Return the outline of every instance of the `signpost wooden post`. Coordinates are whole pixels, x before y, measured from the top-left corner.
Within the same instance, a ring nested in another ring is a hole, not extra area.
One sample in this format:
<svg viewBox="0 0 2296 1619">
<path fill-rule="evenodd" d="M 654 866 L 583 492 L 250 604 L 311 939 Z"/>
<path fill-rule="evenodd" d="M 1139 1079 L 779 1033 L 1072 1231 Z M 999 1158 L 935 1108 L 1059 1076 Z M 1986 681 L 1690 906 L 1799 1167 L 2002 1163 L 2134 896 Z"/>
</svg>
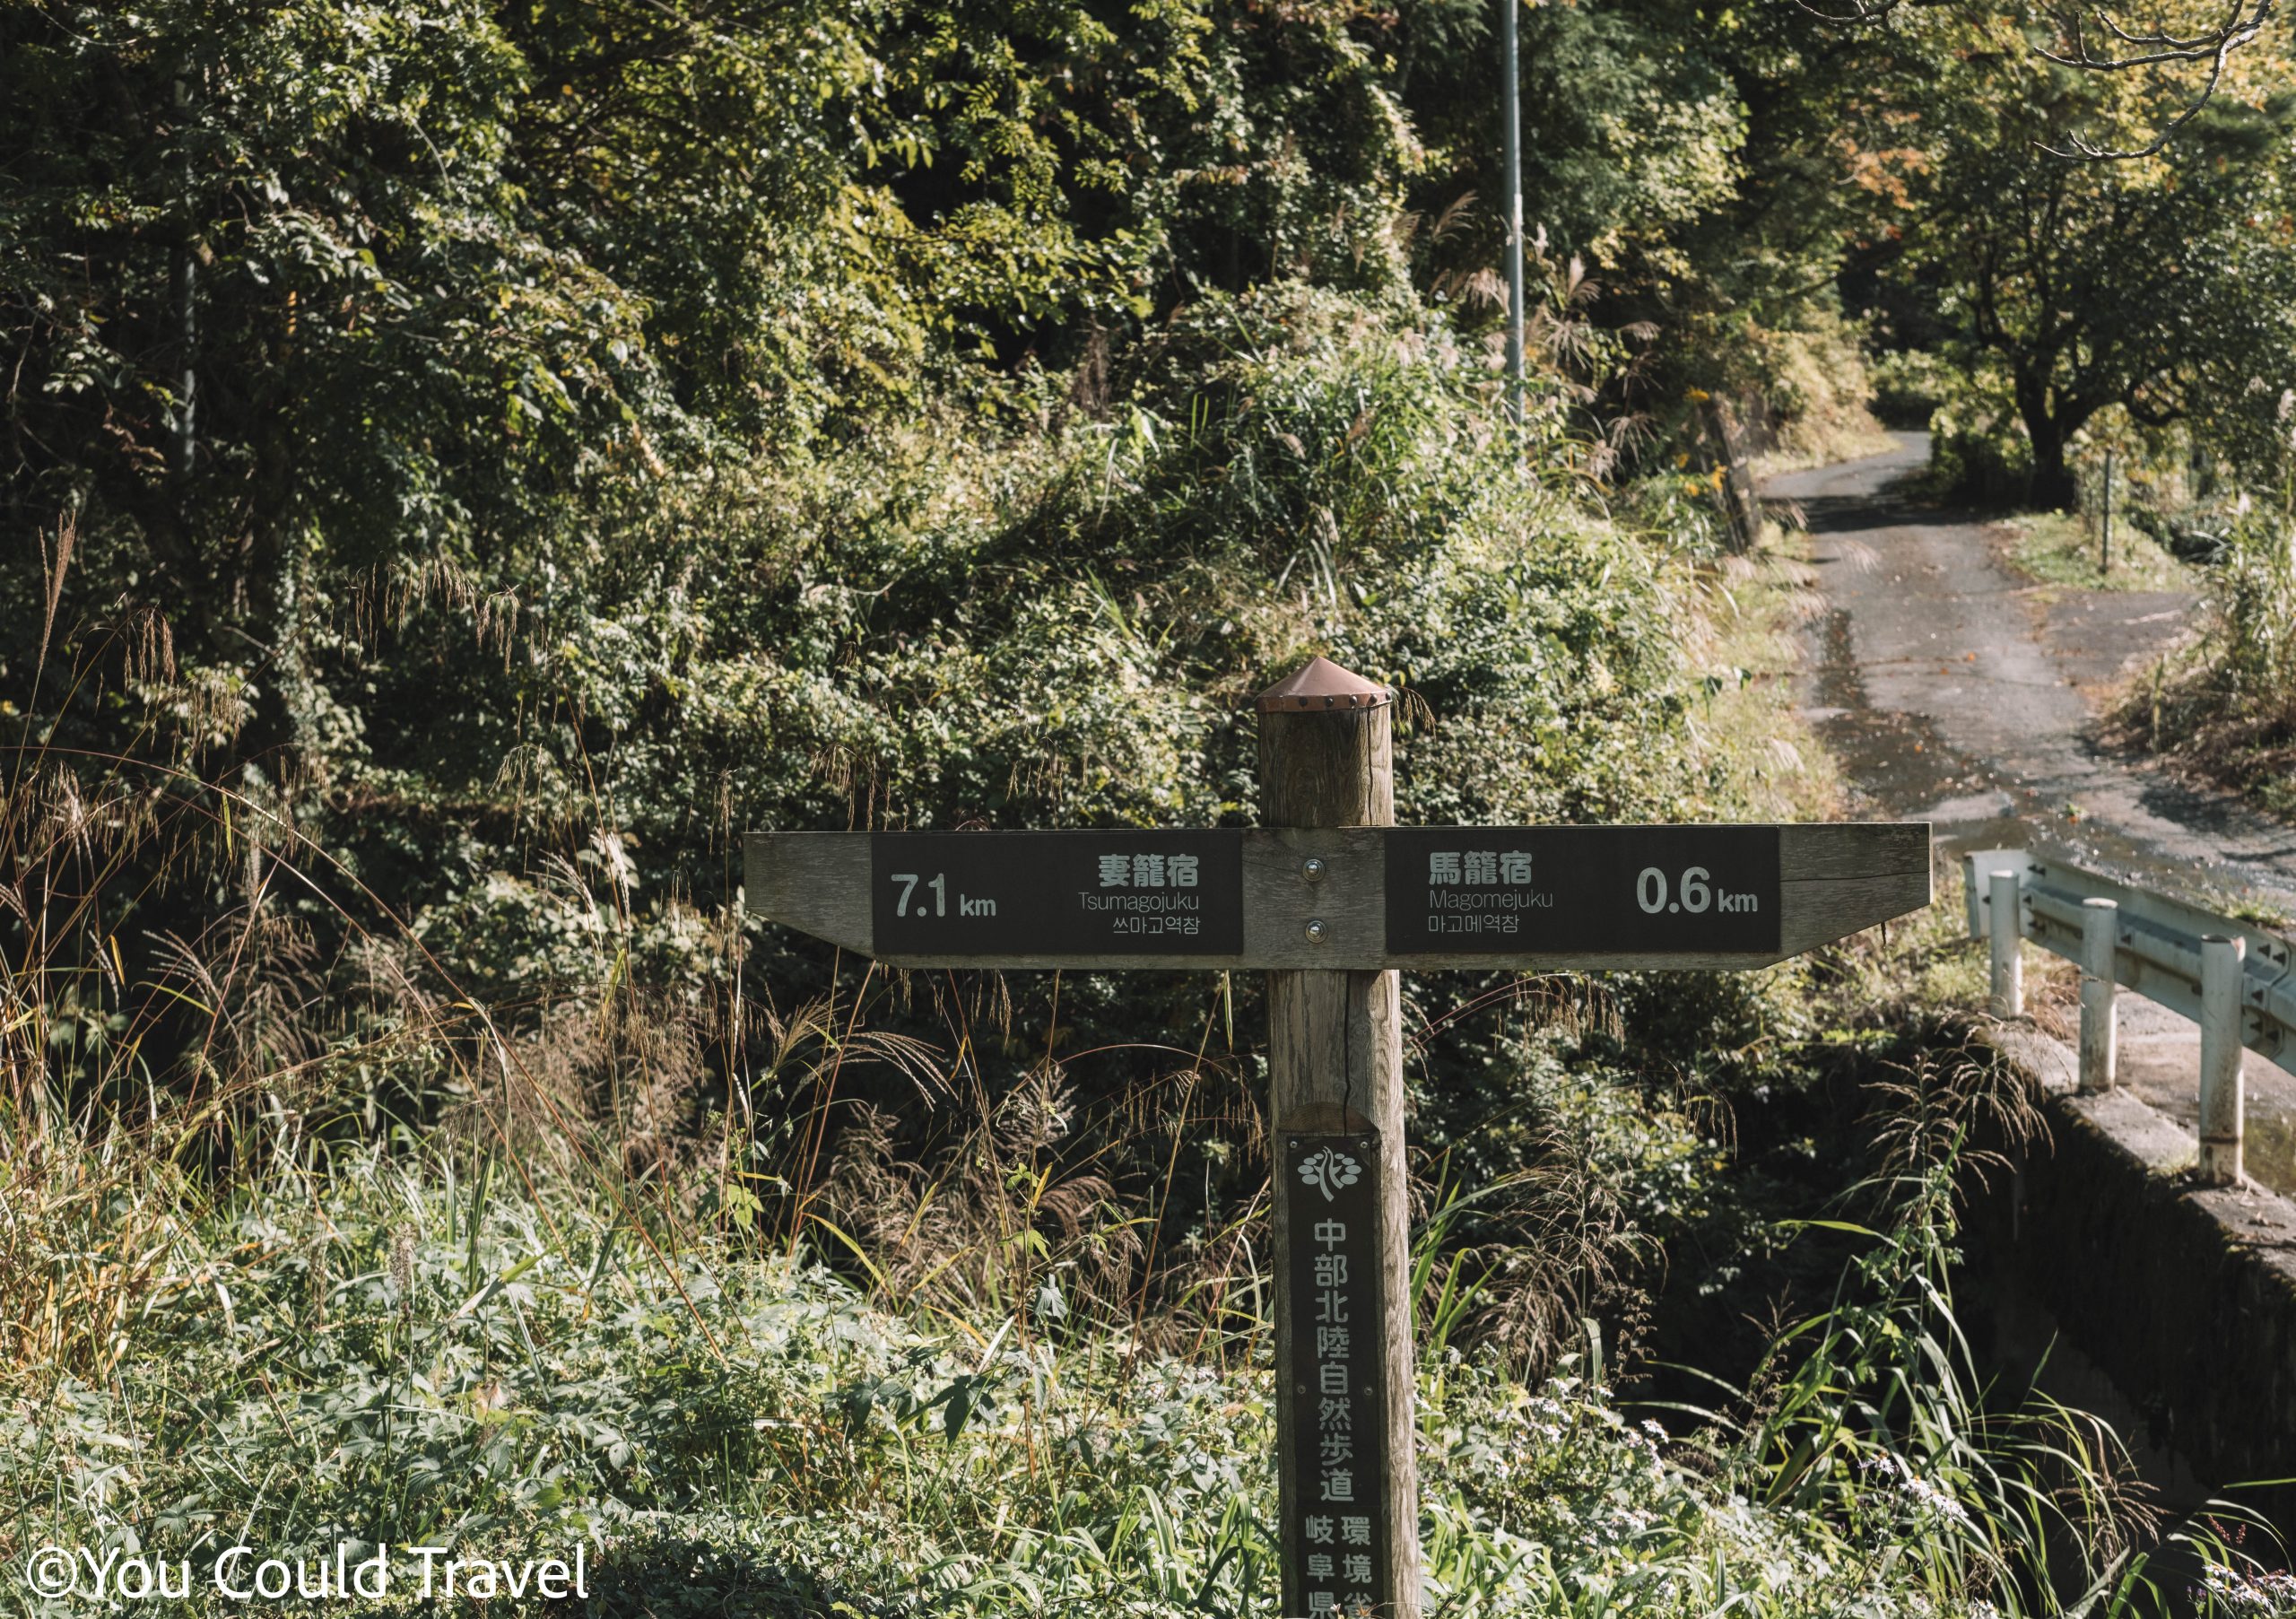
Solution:
<svg viewBox="0 0 2296 1619">
<path fill-rule="evenodd" d="M 1142 831 L 753 833 L 745 838 L 745 903 L 754 912 L 898 967 L 1265 970 L 1268 975 L 1283 1613 L 1290 1619 L 1328 1612 L 1413 1619 L 1421 1613 L 1398 970 L 1740 970 L 1768 965 L 1927 905 L 1932 893 L 1928 824 L 1395 827 L 1389 692 L 1319 657 L 1257 699 L 1263 828 Z"/>
<path fill-rule="evenodd" d="M 1408 1207 L 1405 1174 L 1399 974 L 1392 969 L 1306 968 L 1267 972 L 1274 1260 L 1280 1278 L 1274 1313 L 1282 1615 L 1337 1610 L 1417 1619 L 1419 1571 Z M 1390 693 L 1320 658 L 1257 698 L 1260 814 L 1265 824 L 1301 829 L 1391 827 L 1395 822 Z M 1342 926 L 1377 936 L 1383 930 L 1338 910 L 1340 897 L 1385 900 L 1385 889 L 1341 880 L 1340 864 L 1363 860 L 1364 854 L 1302 854 L 1294 876 L 1312 913 L 1300 927 L 1310 944 L 1330 942 Z"/>
</svg>

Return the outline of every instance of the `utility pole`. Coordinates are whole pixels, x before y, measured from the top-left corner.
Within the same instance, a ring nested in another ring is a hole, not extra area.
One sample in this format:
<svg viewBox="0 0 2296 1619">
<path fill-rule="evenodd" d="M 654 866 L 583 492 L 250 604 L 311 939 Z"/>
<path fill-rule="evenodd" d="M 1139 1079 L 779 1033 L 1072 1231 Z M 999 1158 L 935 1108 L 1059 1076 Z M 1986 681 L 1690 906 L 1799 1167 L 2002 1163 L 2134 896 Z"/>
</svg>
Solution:
<svg viewBox="0 0 2296 1619">
<path fill-rule="evenodd" d="M 180 239 L 174 250 L 171 274 L 179 355 L 176 405 L 172 428 L 174 473 L 179 489 L 189 483 L 196 453 L 197 227 L 191 151 L 193 103 L 187 82 L 178 76 L 173 83 L 181 190 L 179 205 L 184 213 Z"/>
<path fill-rule="evenodd" d="M 1518 423 L 1524 415 L 1525 311 L 1526 298 L 1520 132 L 1518 30 L 1519 0 L 1498 0 L 1502 13 L 1500 33 L 1503 167 L 1509 222 L 1507 253 L 1508 301 L 1507 375 L 1509 412 Z"/>
<path fill-rule="evenodd" d="M 2100 528 L 2100 576 L 2109 572 L 2111 548 L 2114 451 L 2109 447 L 2105 453 L 2103 467 L 2102 508 Z"/>
</svg>

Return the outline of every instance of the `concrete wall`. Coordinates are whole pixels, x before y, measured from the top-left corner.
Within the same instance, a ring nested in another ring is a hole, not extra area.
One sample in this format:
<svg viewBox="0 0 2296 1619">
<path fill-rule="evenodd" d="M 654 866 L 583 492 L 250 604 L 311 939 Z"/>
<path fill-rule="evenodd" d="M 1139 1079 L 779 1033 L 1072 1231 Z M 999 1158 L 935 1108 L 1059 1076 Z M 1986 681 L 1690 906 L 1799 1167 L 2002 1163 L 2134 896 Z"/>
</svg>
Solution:
<svg viewBox="0 0 2296 1619">
<path fill-rule="evenodd" d="M 2205 1494 L 2223 1494 L 2245 1480 L 2296 1480 L 2296 1203 L 2260 1188 L 2199 1188 L 2189 1180 L 2197 1149 L 2192 1136 L 2124 1089 L 2088 1097 L 2072 1094 L 2073 1055 L 2064 1045 L 2024 1026 L 2006 1025 L 1986 1031 L 1985 1040 L 2044 1086 L 2052 1140 L 2026 1153 L 2014 1178 L 2002 1177 L 1971 1207 L 1967 1255 L 1979 1271 L 1992 1273 L 1997 1317 L 2009 1320 L 2038 1305 L 2084 1363 L 2109 1379 L 2127 1403 L 2119 1417 L 2133 1445 L 2186 1467 Z M 2266 1514 L 2296 1545 L 2296 1482 L 2233 1495 Z"/>
</svg>

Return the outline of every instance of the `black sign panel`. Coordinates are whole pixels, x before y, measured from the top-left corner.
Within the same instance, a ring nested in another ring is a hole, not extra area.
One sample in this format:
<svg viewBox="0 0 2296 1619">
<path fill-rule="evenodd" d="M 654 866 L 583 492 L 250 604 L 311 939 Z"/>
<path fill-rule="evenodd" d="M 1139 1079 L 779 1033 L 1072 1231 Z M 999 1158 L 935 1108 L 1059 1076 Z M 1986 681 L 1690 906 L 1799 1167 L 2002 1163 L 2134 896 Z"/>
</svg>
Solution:
<svg viewBox="0 0 2296 1619">
<path fill-rule="evenodd" d="M 1777 826 L 1656 825 L 1396 829 L 1387 835 L 1385 869 L 1387 948 L 1391 954 L 1583 953 L 1714 953 L 1775 952 L 1780 938 L 1780 854 Z"/>
<path fill-rule="evenodd" d="M 1241 832 L 1222 830 L 872 834 L 874 950 L 880 954 L 970 955 L 990 958 L 1058 955 L 1234 955 L 1243 949 Z"/>
<path fill-rule="evenodd" d="M 1382 1168 L 1374 1136 L 1286 1135 L 1282 1165 L 1289 1182 L 1289 1362 L 1281 1371 L 1292 1382 L 1292 1453 L 1278 1459 L 1289 1473 L 1295 1510 L 1286 1528 L 1283 1568 L 1297 1581 L 1300 1612 L 1310 1615 L 1387 1612 L 1379 1596 L 1391 1589 L 1391 1571 L 1379 1566 L 1387 1547 L 1378 1528 L 1387 1514 L 1383 1340 L 1378 1278 L 1378 1187 Z"/>
</svg>

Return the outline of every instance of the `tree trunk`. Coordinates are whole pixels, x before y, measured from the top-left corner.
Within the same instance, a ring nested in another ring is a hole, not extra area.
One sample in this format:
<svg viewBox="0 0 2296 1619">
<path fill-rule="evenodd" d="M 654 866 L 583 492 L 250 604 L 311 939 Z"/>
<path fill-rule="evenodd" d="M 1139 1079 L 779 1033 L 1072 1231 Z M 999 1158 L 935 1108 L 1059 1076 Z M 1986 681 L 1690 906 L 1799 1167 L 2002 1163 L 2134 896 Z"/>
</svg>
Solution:
<svg viewBox="0 0 2296 1619">
<path fill-rule="evenodd" d="M 2066 435 L 2058 425 L 2051 422 L 2044 427 L 2028 423 L 2032 443 L 2032 464 L 2029 489 L 2030 502 L 2037 509 L 2049 510 L 2072 509 L 2077 502 L 2076 488 L 2066 458 Z"/>
<path fill-rule="evenodd" d="M 2065 457 L 2067 440 L 2090 413 L 2062 408 L 2052 412 L 2047 370 L 2055 369 L 2053 355 L 2047 369 L 2018 375 L 2014 388 L 2018 410 L 2028 432 L 2032 459 L 2027 493 L 2031 504 L 2039 509 L 2070 509 L 2075 502 L 2075 487 Z"/>
</svg>

